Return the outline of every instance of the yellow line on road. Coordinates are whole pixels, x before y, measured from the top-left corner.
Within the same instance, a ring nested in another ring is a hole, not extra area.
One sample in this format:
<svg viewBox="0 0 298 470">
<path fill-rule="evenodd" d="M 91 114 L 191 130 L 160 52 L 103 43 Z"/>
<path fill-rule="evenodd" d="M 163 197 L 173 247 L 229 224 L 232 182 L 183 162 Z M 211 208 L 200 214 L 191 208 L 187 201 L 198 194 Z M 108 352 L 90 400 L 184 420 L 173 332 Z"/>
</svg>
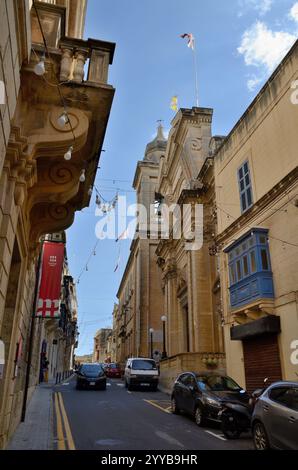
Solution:
<svg viewBox="0 0 298 470">
<path fill-rule="evenodd" d="M 58 392 L 58 397 L 62 414 L 63 418 L 66 435 L 68 444 L 68 449 L 71 450 L 75 450 L 75 446 L 71 431 L 65 408 L 64 405 L 62 396 L 60 392 Z"/>
<path fill-rule="evenodd" d="M 58 450 L 65 450 L 65 445 L 63 431 L 61 415 L 60 413 L 58 399 L 57 393 L 54 394 L 55 408 L 56 416 L 57 430 L 58 446 Z"/>
<path fill-rule="evenodd" d="M 170 413 L 170 411 L 169 410 L 162 407 L 157 404 L 153 401 L 152 400 L 148 400 L 144 399 L 144 401 L 161 410 L 165 412 L 166 413 Z"/>
</svg>

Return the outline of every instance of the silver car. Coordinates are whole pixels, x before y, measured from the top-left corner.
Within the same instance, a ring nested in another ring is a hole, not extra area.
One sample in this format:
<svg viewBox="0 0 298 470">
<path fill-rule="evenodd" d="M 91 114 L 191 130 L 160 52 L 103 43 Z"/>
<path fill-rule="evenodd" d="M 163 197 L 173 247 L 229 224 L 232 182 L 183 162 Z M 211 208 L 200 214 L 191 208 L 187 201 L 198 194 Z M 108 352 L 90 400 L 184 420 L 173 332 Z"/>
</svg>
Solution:
<svg viewBox="0 0 298 470">
<path fill-rule="evenodd" d="M 273 384 L 267 388 L 257 401 L 254 410 L 252 418 L 252 431 L 255 448 L 259 450 L 273 449 L 292 450 L 298 450 L 298 382 L 291 382 L 281 381 Z"/>
</svg>

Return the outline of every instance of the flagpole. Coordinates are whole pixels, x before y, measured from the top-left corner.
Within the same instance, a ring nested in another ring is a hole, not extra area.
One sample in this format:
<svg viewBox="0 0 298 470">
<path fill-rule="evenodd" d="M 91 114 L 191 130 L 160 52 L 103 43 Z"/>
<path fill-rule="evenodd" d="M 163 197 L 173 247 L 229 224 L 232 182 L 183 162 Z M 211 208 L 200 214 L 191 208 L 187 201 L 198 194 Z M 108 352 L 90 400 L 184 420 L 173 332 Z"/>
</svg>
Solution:
<svg viewBox="0 0 298 470">
<path fill-rule="evenodd" d="M 196 46 L 196 41 L 194 37 L 193 42 L 193 55 L 194 65 L 195 83 L 195 94 L 196 106 L 199 107 L 199 99 L 198 80 L 198 74 L 197 65 Z"/>
</svg>

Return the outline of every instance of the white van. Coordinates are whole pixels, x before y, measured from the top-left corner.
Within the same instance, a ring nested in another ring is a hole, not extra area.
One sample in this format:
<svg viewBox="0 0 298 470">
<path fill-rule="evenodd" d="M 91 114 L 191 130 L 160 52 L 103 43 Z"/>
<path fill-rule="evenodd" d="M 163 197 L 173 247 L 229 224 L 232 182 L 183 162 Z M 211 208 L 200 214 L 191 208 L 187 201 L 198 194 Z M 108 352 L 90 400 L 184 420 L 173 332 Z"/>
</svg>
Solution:
<svg viewBox="0 0 298 470">
<path fill-rule="evenodd" d="M 151 390 L 156 391 L 158 386 L 159 372 L 156 362 L 152 359 L 148 358 L 129 358 L 127 361 L 124 374 L 125 385 L 130 391 L 135 386 L 140 386 L 145 387 Z"/>
</svg>

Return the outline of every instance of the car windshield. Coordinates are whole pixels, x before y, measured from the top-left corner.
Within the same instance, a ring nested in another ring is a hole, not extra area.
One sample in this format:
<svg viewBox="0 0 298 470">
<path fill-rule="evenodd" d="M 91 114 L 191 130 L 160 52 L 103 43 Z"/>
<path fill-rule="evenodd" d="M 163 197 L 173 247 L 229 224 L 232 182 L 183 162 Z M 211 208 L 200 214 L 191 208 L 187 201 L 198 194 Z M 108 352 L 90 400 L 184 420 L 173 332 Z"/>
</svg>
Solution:
<svg viewBox="0 0 298 470">
<path fill-rule="evenodd" d="M 84 365 L 80 368 L 80 372 L 84 374 L 90 375 L 91 374 L 95 376 L 99 375 L 103 370 L 101 365 L 99 364 L 92 364 L 88 365 Z"/>
<path fill-rule="evenodd" d="M 212 375 L 210 376 L 197 376 L 197 382 L 201 390 L 218 391 L 239 391 L 241 388 L 236 382 L 229 377 L 224 376 Z"/>
<path fill-rule="evenodd" d="M 109 368 L 113 369 L 117 369 L 118 368 L 118 364 L 111 364 L 110 363 Z"/>
<path fill-rule="evenodd" d="M 133 359 L 131 368 L 135 370 L 155 370 L 157 369 L 155 361 L 151 360 L 145 360 L 137 359 L 139 360 L 134 360 Z"/>
</svg>

